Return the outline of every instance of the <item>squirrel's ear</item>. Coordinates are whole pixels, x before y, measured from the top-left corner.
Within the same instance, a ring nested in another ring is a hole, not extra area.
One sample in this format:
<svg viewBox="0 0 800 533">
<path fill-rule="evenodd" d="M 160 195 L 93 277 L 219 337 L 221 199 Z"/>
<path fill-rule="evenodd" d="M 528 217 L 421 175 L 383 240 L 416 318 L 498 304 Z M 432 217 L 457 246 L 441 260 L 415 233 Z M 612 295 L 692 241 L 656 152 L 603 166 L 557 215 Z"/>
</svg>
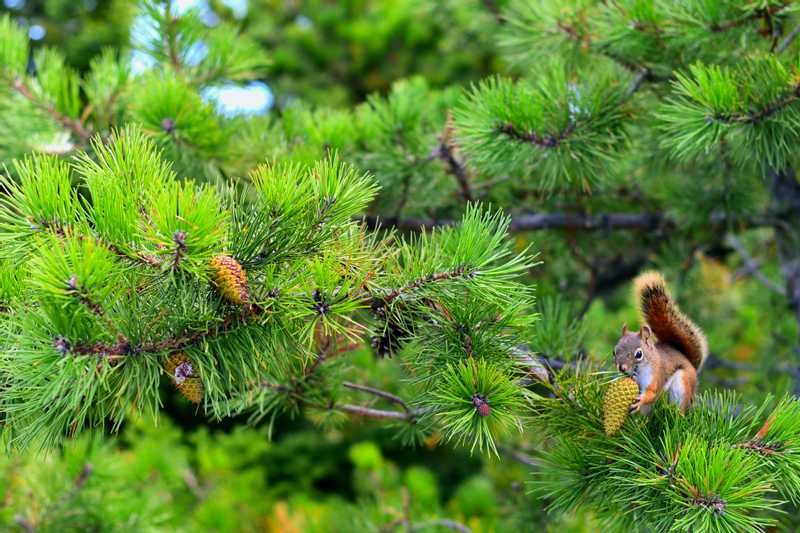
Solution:
<svg viewBox="0 0 800 533">
<path fill-rule="evenodd" d="M 627 323 L 624 323 L 622 328 L 622 332 L 621 335 L 624 336 L 628 334 L 629 332 L 628 328 Z"/>
<path fill-rule="evenodd" d="M 641 328 L 640 332 L 640 336 L 643 342 L 647 342 L 650 338 L 652 336 L 652 332 L 651 328 L 647 325 L 643 325 Z"/>
</svg>

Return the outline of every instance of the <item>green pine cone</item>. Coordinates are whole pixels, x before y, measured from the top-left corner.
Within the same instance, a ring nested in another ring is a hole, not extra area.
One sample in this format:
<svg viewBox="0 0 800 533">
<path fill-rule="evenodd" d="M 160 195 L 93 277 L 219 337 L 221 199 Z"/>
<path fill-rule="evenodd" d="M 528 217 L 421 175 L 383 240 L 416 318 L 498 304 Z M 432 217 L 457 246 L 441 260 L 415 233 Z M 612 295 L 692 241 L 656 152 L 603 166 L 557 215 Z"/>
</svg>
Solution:
<svg viewBox="0 0 800 533">
<path fill-rule="evenodd" d="M 629 413 L 629 408 L 639 394 L 639 387 L 635 380 L 629 377 L 625 377 L 611 383 L 607 389 L 604 398 L 603 410 L 604 418 L 604 427 L 606 435 L 610 436 L 616 433 L 621 428 Z"/>
</svg>

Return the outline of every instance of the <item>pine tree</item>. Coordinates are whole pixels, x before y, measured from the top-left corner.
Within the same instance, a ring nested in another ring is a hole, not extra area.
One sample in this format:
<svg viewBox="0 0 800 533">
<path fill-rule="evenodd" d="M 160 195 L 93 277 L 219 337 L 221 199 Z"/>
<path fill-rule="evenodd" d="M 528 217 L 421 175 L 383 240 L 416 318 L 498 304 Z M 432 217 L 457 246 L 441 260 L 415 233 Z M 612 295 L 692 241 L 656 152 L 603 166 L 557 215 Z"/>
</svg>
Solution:
<svg viewBox="0 0 800 533">
<path fill-rule="evenodd" d="M 286 52 L 305 54 L 296 41 L 266 44 L 270 17 L 253 8 L 245 25 L 222 9 L 213 24 L 198 10 L 179 13 L 171 3 L 143 2 L 136 10 L 152 31 L 136 42 L 153 64 L 143 73 L 131 73 L 127 48 L 106 48 L 84 65 L 49 47 L 31 50 L 24 29 L 8 15 L 0 19 L 0 154 L 7 163 L 0 199 L 0 402 L 4 440 L 13 448 L 51 448 L 93 427 L 118 428 L 135 413 L 158 417 L 165 382 L 197 405 L 198 415 L 217 420 L 242 415 L 269 428 L 282 416 L 305 416 L 324 426 L 353 418 L 379 419 L 409 445 L 434 439 L 477 453 L 519 459 L 531 467 L 529 493 L 555 515 L 585 508 L 613 531 L 760 531 L 777 526 L 791 530 L 800 494 L 800 369 L 800 184 L 794 170 L 800 138 L 797 3 L 787 0 L 509 1 L 441 4 L 459 22 L 444 33 L 481 35 L 472 45 L 506 59 L 479 80 L 453 75 L 408 76 L 351 107 L 333 105 L 350 97 L 324 98 L 335 64 L 296 86 L 316 104 L 278 99 L 279 112 L 265 116 L 225 116 L 206 100 L 209 87 L 262 79 L 279 60 L 280 87 L 292 87 Z M 607 436 L 602 401 L 613 376 L 609 352 L 620 324 L 634 315 L 607 311 L 621 300 L 615 293 L 645 266 L 656 266 L 675 280 L 682 305 L 709 331 L 713 355 L 701 375 L 702 390 L 685 416 L 663 400 L 649 416 L 632 415 Z M 370 84 L 353 66 L 355 99 L 388 83 Z M 367 347 L 381 361 L 377 371 L 366 371 L 355 357 Z M 732 286 L 725 264 L 754 279 L 746 289 Z M 396 9 L 401 20 L 426 11 L 411 0 Z M 733 355 L 741 343 L 756 348 L 755 365 Z M 748 379 L 736 391 L 714 386 L 741 374 Z M 531 457 L 513 447 L 532 446 Z"/>
</svg>

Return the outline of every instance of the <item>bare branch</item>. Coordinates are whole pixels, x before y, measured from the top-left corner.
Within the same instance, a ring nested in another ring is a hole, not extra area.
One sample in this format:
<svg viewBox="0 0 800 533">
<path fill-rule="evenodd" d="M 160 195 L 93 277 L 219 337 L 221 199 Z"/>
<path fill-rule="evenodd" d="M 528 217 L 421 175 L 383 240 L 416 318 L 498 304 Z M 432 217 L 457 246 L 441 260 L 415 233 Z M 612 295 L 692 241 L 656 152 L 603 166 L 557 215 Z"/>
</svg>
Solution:
<svg viewBox="0 0 800 533">
<path fill-rule="evenodd" d="M 519 142 L 531 144 L 538 146 L 542 148 L 551 149 L 556 147 L 560 144 L 568 139 L 575 131 L 576 127 L 574 122 L 571 122 L 565 129 L 555 134 L 547 134 L 541 135 L 534 131 L 520 130 L 510 123 L 503 124 L 498 127 L 498 131 Z"/>
<path fill-rule="evenodd" d="M 500 7 L 495 0 L 482 0 L 482 2 L 486 8 L 495 18 L 499 24 L 505 24 L 507 21 L 503 15 L 501 11 Z"/>
<path fill-rule="evenodd" d="M 471 533 L 472 531 L 469 527 L 453 520 L 447 519 L 439 519 L 411 525 L 410 531 L 414 532 L 436 527 L 441 527 L 464 533 Z"/>
<path fill-rule="evenodd" d="M 780 54 L 788 48 L 797 37 L 800 33 L 800 25 L 792 30 L 783 40 L 776 49 L 776 53 Z"/>
<path fill-rule="evenodd" d="M 497 448 L 500 452 L 506 455 L 512 459 L 520 463 L 530 467 L 537 467 L 541 464 L 536 459 L 525 453 L 521 451 L 502 445 L 498 445 Z"/>
<path fill-rule="evenodd" d="M 625 98 L 627 99 L 631 97 L 643 86 L 644 82 L 650 77 L 650 72 L 647 68 L 643 68 L 638 70 L 625 93 Z"/>
<path fill-rule="evenodd" d="M 33 104 L 48 113 L 53 119 L 71 132 L 79 139 L 82 144 L 88 144 L 92 134 L 80 121 L 71 118 L 60 113 L 51 103 L 43 101 L 34 94 L 21 78 L 16 77 L 13 82 L 12 87 L 21 95 Z"/>
<path fill-rule="evenodd" d="M 461 195 L 464 200 L 468 202 L 475 200 L 470 183 L 470 177 L 465 165 L 456 155 L 454 147 L 443 137 L 434 150 L 433 155 L 444 163 L 447 172 L 455 178 L 459 186 Z"/>
<path fill-rule="evenodd" d="M 514 215 L 509 228 L 509 232 L 552 230 L 599 231 L 628 230 L 651 231 L 655 230 L 669 231 L 679 227 L 678 222 L 659 212 L 629 213 L 610 213 L 595 215 L 590 215 L 579 213 L 554 212 L 552 213 L 525 213 Z M 407 218 L 366 216 L 359 219 L 370 229 L 389 226 L 406 231 L 418 231 L 457 225 L 458 221 L 451 219 L 441 219 Z M 748 217 L 732 218 L 723 213 L 717 213 L 710 216 L 707 225 L 714 227 L 734 225 L 744 228 L 763 227 L 773 226 L 782 214 L 776 212 Z"/>
<path fill-rule="evenodd" d="M 738 238 L 732 235 L 728 235 L 727 242 L 736 252 L 742 259 L 744 263 L 744 275 L 749 275 L 761 282 L 764 286 L 777 293 L 784 296 L 786 295 L 786 290 L 767 277 L 760 268 L 759 262 L 752 257 Z"/>
<path fill-rule="evenodd" d="M 388 400 L 401 406 L 407 413 L 412 411 L 411 407 L 401 398 L 389 392 L 369 386 L 348 382 L 344 382 L 343 385 L 346 388 L 374 395 Z"/>
<path fill-rule="evenodd" d="M 417 413 L 415 411 L 407 412 L 393 411 L 376 409 L 364 406 L 348 404 L 336 404 L 333 408 L 340 411 L 359 416 L 370 418 L 388 419 L 409 420 L 415 417 Z"/>
</svg>

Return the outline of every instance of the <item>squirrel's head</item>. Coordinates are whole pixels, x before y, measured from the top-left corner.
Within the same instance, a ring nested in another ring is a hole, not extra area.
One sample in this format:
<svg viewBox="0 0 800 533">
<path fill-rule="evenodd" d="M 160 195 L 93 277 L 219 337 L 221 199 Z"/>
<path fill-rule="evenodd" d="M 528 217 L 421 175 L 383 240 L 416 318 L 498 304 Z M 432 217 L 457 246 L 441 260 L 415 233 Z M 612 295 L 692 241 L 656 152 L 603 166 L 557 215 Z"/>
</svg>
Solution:
<svg viewBox="0 0 800 533">
<path fill-rule="evenodd" d="M 644 364 L 648 364 L 649 354 L 654 349 L 653 334 L 649 326 L 644 325 L 639 332 L 632 332 L 628 330 L 627 323 L 622 327 L 622 334 L 614 349 L 615 364 L 620 371 L 628 375 L 632 375 L 636 373 L 640 365 Z"/>
</svg>

